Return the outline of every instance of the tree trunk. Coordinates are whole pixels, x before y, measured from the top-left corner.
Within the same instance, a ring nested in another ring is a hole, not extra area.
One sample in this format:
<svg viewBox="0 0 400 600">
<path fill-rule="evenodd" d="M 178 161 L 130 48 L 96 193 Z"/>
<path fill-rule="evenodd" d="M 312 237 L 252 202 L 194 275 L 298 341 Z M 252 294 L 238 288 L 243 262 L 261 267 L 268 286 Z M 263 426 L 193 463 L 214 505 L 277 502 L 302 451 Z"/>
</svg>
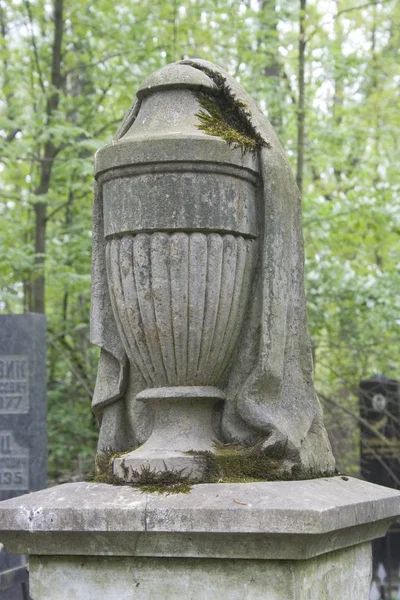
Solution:
<svg viewBox="0 0 400 600">
<path fill-rule="evenodd" d="M 299 96 L 298 99 L 297 124 L 297 157 L 296 180 L 301 196 L 302 195 L 303 187 L 304 155 L 304 141 L 305 119 L 305 50 L 306 46 L 305 31 L 306 5 L 306 0 L 300 0 L 299 31 L 299 52 L 298 75 Z"/>
<path fill-rule="evenodd" d="M 49 138 L 41 152 L 39 184 L 35 191 L 38 201 L 34 204 L 35 222 L 35 254 L 31 301 L 29 308 L 32 312 L 45 313 L 45 275 L 44 270 L 45 264 L 46 242 L 47 204 L 45 197 L 50 188 L 52 167 L 56 156 L 59 150 Z M 63 0 L 54 0 L 54 33 L 52 49 L 51 82 L 53 90 L 47 101 L 46 108 L 46 126 L 50 125 L 53 114 L 58 107 L 61 87 L 63 82 L 61 71 L 61 54 L 63 30 Z"/>
<path fill-rule="evenodd" d="M 262 17 L 263 35 L 258 40 L 258 46 L 263 41 L 266 47 L 265 54 L 265 67 L 263 71 L 264 76 L 270 79 L 270 88 L 268 94 L 268 117 L 272 125 L 277 131 L 279 136 L 282 132 L 282 128 L 284 104 L 283 100 L 281 96 L 280 82 L 283 77 L 283 68 L 279 53 L 279 34 L 278 30 L 279 10 L 276 0 L 261 0 L 260 9 Z"/>
</svg>

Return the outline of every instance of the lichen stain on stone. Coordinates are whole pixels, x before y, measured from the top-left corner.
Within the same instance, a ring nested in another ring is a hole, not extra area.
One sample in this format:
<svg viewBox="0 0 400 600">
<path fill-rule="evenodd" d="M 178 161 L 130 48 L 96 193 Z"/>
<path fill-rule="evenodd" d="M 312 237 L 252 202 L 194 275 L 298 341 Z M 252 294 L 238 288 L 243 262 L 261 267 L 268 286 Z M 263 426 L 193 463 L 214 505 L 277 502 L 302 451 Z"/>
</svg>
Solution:
<svg viewBox="0 0 400 600">
<path fill-rule="evenodd" d="M 243 218 L 243 183 L 241 180 L 239 183 L 237 196 L 236 197 L 236 208 L 238 216 L 238 217 L 241 221 Z"/>
</svg>

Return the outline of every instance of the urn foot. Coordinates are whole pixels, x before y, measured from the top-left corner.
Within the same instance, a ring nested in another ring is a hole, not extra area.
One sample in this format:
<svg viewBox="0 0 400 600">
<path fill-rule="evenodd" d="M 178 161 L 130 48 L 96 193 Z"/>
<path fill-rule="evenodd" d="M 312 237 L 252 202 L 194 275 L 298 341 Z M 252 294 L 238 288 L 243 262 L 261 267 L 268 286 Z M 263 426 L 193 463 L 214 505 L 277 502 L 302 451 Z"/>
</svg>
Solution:
<svg viewBox="0 0 400 600">
<path fill-rule="evenodd" d="M 201 453 L 213 451 L 216 436 L 212 426 L 214 407 L 217 401 L 224 400 L 225 394 L 214 386 L 181 386 L 146 389 L 135 398 L 139 401 L 151 403 L 154 410 L 154 427 L 151 436 L 140 448 L 114 459 L 113 464 L 113 471 L 115 475 L 127 482 L 141 482 L 151 472 L 155 477 L 160 476 L 165 472 L 170 472 L 194 482 L 202 480 L 206 469 L 206 460 L 201 458 Z"/>
</svg>

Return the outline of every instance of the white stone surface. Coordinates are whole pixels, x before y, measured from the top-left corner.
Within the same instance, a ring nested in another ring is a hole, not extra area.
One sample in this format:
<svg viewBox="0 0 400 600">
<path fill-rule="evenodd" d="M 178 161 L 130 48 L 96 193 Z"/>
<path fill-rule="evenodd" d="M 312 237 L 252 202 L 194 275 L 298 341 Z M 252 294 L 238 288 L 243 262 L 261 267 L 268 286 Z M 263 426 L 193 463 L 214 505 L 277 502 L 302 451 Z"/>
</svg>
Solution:
<svg viewBox="0 0 400 600">
<path fill-rule="evenodd" d="M 138 395 L 137 400 L 151 404 L 154 410 L 154 424 L 151 436 L 140 448 L 132 452 L 124 454 L 113 460 L 113 473 L 125 481 L 138 481 L 143 470 L 147 468 L 154 472 L 172 471 L 188 478 L 193 482 L 200 481 L 204 476 L 206 468 L 206 461 L 204 456 L 194 456 L 191 452 L 213 451 L 216 434 L 213 425 L 216 401 L 221 401 L 225 398 L 224 393 L 215 387 L 207 386 L 165 387 L 147 389 Z"/>
<path fill-rule="evenodd" d="M 103 185 L 105 237 L 123 233 L 137 233 L 143 231 L 201 231 L 233 233 L 252 238 L 256 237 L 257 232 L 256 211 L 254 198 L 256 179 L 254 174 L 238 167 L 217 165 L 197 159 L 195 167 L 185 156 L 187 162 L 172 162 L 161 165 L 139 166 L 130 172 L 130 177 L 112 178 L 112 173 L 106 173 Z M 178 102 L 183 102 L 185 98 L 180 98 Z"/>
<path fill-rule="evenodd" d="M 169 386 L 214 386 L 220 383 L 233 352 L 239 335 L 250 290 L 254 242 L 241 236 L 198 233 L 174 233 L 156 232 L 122 236 L 108 240 L 106 245 L 107 267 L 110 295 L 117 326 L 130 362 L 134 365 L 149 388 Z"/>
<path fill-rule="evenodd" d="M 334 478 L 292 482 L 274 482 L 243 484 L 212 484 L 194 485 L 190 493 L 165 495 L 143 493 L 137 488 L 85 483 L 67 484 L 0 503 L 0 536 L 7 549 L 15 552 L 35 554 L 126 555 L 170 557 L 304 559 L 352 545 L 365 542 L 385 534 L 390 522 L 400 513 L 400 492 L 359 480 Z"/>
<path fill-rule="evenodd" d="M 269 600 L 366 600 L 369 594 L 371 562 L 370 544 L 363 544 L 306 561 L 181 559 L 116 557 L 30 557 L 30 585 L 33 600 L 183 600 Z"/>
<path fill-rule="evenodd" d="M 370 540 L 384 535 L 390 523 L 400 512 L 400 492 L 355 479 L 336 477 L 309 481 L 242 484 L 196 484 L 188 494 L 145 494 L 136 488 L 84 483 L 67 484 L 0 503 L 0 537 L 8 550 L 29 554 L 32 600 L 168 600 L 181 599 L 260 600 L 367 600 L 371 581 Z"/>
</svg>

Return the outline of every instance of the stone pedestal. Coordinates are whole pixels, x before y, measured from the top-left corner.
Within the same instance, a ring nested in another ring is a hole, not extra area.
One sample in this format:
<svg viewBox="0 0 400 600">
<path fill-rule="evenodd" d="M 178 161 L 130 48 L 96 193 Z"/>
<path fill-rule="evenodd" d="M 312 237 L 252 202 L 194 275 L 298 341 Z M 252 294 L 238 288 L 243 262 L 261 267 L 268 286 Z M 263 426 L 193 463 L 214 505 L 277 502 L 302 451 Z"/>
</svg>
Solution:
<svg viewBox="0 0 400 600">
<path fill-rule="evenodd" d="M 30 553 L 31 592 L 33 600 L 65 600 L 68 589 L 68 600 L 179 600 L 195 600 L 217 598 L 221 600 L 333 600 L 337 599 L 364 600 L 368 598 L 371 575 L 371 540 L 384 535 L 392 519 L 400 513 L 400 492 L 355 479 L 336 477 L 309 481 L 195 485 L 188 494 L 146 494 L 136 488 L 84 483 L 68 484 L 0 503 L 0 536 L 10 551 Z"/>
</svg>

